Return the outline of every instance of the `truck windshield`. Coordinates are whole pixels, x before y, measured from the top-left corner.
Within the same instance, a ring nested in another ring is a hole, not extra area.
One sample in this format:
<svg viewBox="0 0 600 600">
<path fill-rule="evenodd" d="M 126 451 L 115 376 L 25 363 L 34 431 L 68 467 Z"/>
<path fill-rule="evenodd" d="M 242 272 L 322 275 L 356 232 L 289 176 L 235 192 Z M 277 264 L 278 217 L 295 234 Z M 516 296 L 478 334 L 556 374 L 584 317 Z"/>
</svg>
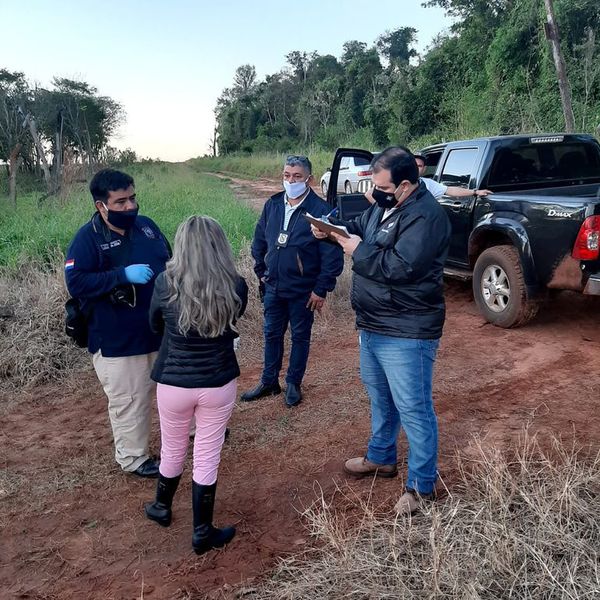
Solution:
<svg viewBox="0 0 600 600">
<path fill-rule="evenodd" d="M 513 189 L 517 188 L 530 189 L 537 187 L 544 187 L 600 182 L 600 146 L 595 142 L 574 141 L 555 143 L 532 143 L 528 140 L 515 140 L 496 148 L 493 157 L 489 171 L 488 187 L 493 190 Z"/>
</svg>

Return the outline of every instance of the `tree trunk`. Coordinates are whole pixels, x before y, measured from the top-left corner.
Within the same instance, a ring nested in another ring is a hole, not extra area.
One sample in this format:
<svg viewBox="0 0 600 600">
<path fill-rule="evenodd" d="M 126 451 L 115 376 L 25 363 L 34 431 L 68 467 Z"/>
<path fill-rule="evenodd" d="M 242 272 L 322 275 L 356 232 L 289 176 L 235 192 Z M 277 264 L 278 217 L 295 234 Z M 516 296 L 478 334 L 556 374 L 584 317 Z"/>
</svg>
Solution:
<svg viewBox="0 0 600 600">
<path fill-rule="evenodd" d="M 555 20 L 553 5 L 553 0 L 544 0 L 547 14 L 547 22 L 545 25 L 546 37 L 550 42 L 557 74 L 559 88 L 565 121 L 565 131 L 568 133 L 574 132 L 575 127 L 571 96 L 571 90 L 566 71 L 565 61 L 560 48 L 559 33 Z"/>
<path fill-rule="evenodd" d="M 57 126 L 55 137 L 54 175 L 54 187 L 57 192 L 61 189 L 62 185 L 63 159 L 63 128 L 64 118 L 61 110 L 58 117 Z"/>
<path fill-rule="evenodd" d="M 29 113 L 26 118 L 26 123 L 28 126 L 33 140 L 40 158 L 45 181 L 48 193 L 51 193 L 52 189 L 52 184 L 50 171 L 44 151 L 37 129 L 35 118 Z"/>
<path fill-rule="evenodd" d="M 22 147 L 22 143 L 17 143 L 11 152 L 9 158 L 9 201 L 13 208 L 16 208 L 16 180 L 21 158 L 20 153 Z"/>
</svg>

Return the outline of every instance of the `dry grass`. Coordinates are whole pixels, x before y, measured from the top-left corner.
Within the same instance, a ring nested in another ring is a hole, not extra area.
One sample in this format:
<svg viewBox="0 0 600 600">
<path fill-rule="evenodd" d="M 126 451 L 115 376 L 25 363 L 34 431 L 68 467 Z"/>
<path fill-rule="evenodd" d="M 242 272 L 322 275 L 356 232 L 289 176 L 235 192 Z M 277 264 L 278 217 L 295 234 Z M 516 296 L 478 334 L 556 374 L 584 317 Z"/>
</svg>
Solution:
<svg viewBox="0 0 600 600">
<path fill-rule="evenodd" d="M 476 439 L 469 463 L 459 457 L 460 478 L 447 498 L 424 508 L 422 513 L 411 518 L 399 516 L 383 517 L 374 514 L 369 505 L 361 505 L 361 522 L 348 525 L 346 512 L 340 514 L 323 499 L 303 514 L 319 547 L 303 556 L 284 560 L 270 581 L 258 589 L 240 590 L 238 596 L 255 600 L 282 599 L 347 598 L 360 599 L 411 598 L 500 599 L 590 599 L 600 597 L 600 455 L 590 458 L 554 439 L 546 451 L 535 437 L 525 434 L 515 451 L 509 455 L 486 447 Z"/>
<path fill-rule="evenodd" d="M 64 303 L 68 297 L 64 284 L 63 271 L 63 256 L 56 256 L 51 267 L 33 262 L 24 263 L 17 269 L 0 272 L 0 305 L 10 314 L 0 318 L 0 390 L 8 392 L 71 376 L 74 370 L 80 370 L 89 363 L 85 351 L 78 349 L 64 333 Z"/>
<path fill-rule="evenodd" d="M 246 246 L 240 253 L 237 265 L 239 273 L 245 278 L 249 288 L 248 304 L 244 316 L 239 320 L 238 329 L 240 336 L 240 349 L 238 353 L 238 359 L 241 366 L 246 366 L 252 362 L 255 362 L 256 357 L 262 357 L 263 349 L 263 332 L 262 328 L 263 320 L 263 308 L 258 299 L 258 282 L 253 270 L 254 262 L 250 252 L 250 247 Z"/>
</svg>

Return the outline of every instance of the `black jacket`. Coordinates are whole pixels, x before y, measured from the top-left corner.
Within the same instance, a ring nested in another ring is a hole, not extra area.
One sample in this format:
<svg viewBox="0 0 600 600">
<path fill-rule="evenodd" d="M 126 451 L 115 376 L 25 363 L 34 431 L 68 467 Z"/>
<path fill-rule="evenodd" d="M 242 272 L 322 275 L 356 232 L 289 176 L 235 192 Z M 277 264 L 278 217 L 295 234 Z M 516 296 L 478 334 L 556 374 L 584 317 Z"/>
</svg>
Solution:
<svg viewBox="0 0 600 600">
<path fill-rule="evenodd" d="M 157 333 L 162 333 L 163 337 L 158 356 L 154 365 L 151 376 L 155 382 L 184 388 L 221 387 L 240 375 L 240 371 L 233 346 L 234 339 L 238 337 L 237 333 L 228 328 L 221 336 L 211 338 L 203 337 L 191 331 L 184 337 L 178 330 L 178 312 L 176 303 L 170 303 L 165 274 L 163 272 L 156 281 L 150 309 L 150 327 Z M 240 277 L 235 291 L 243 302 L 238 317 L 242 315 L 247 305 L 248 289 L 245 280 Z"/>
<path fill-rule="evenodd" d="M 329 206 L 311 190 L 291 217 L 288 226 L 289 239 L 285 248 L 277 244 L 278 237 L 283 228 L 285 212 L 284 204 L 285 192 L 278 193 L 267 200 L 255 230 L 252 246 L 252 254 L 255 261 L 255 272 L 259 279 L 264 278 L 268 287 L 281 297 L 292 298 L 307 296 L 312 292 L 323 298 L 334 289 L 337 277 L 343 270 L 343 254 L 341 248 L 335 243 L 322 243 L 312 235 L 309 224 L 302 214 L 307 212 L 317 217 L 329 213 Z"/>
<path fill-rule="evenodd" d="M 441 336 L 445 317 L 445 306 L 443 292 L 443 269 L 448 251 L 451 227 L 444 210 L 422 184 L 395 210 L 382 222 L 384 210 L 375 204 L 352 221 L 341 221 L 352 234 L 359 235 L 363 240 L 353 253 L 353 280 L 351 296 L 351 303 L 356 312 L 356 322 L 359 329 L 396 337 L 427 339 L 436 339 Z"/>
</svg>

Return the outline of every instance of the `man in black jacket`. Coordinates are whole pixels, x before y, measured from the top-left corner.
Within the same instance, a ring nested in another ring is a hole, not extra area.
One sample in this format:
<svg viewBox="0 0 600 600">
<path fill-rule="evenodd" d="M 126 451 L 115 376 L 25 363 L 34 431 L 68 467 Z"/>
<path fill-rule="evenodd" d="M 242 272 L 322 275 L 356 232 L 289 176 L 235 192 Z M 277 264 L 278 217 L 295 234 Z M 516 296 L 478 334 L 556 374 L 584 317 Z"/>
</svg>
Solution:
<svg viewBox="0 0 600 600">
<path fill-rule="evenodd" d="M 353 280 L 351 300 L 359 330 L 361 377 L 371 400 L 372 433 L 365 456 L 347 460 L 344 467 L 346 473 L 358 477 L 368 476 L 393 477 L 397 475 L 397 437 L 402 426 L 406 434 L 409 446 L 407 488 L 395 507 L 398 512 L 411 513 L 419 507 L 419 498 L 433 498 L 437 472 L 438 432 L 432 397 L 432 381 L 434 362 L 445 318 L 443 290 L 443 267 L 447 255 L 450 236 L 450 224 L 443 209 L 419 180 L 415 158 L 406 148 L 392 146 L 376 156 L 372 164 L 374 189 L 370 192 L 373 202 L 371 207 L 354 220 L 342 223 L 351 235 L 348 239 L 335 234 L 335 238 L 352 260 Z M 324 237 L 313 228 L 315 237 Z"/>
<path fill-rule="evenodd" d="M 285 400 L 288 407 L 296 406 L 302 399 L 300 386 L 306 369 L 315 310 L 320 311 L 324 305 L 327 293 L 334 289 L 337 277 L 343 269 L 343 255 L 339 245 L 331 243 L 320 243 L 313 237 L 307 220 L 303 216 L 304 212 L 319 217 L 329 213 L 329 206 L 311 190 L 312 166 L 307 156 L 289 156 L 284 166 L 283 183 L 285 190 L 273 196 L 266 202 L 256 228 L 252 245 L 252 254 L 255 260 L 255 269 L 264 304 L 264 329 L 265 343 L 263 372 L 259 386 L 241 395 L 241 401 L 250 401 L 282 392 L 278 380 L 282 364 L 285 333 L 289 323 L 291 330 L 291 349 L 286 378 L 287 386 Z"/>
</svg>

